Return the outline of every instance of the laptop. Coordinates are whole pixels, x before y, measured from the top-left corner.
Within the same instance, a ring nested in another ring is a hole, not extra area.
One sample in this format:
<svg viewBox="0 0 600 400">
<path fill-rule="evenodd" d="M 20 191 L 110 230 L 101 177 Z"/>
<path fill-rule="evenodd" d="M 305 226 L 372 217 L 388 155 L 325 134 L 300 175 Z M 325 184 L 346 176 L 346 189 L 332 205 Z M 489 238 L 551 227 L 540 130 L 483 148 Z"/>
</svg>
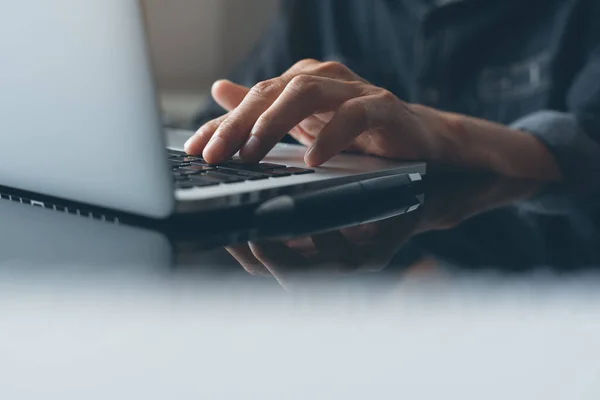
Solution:
<svg viewBox="0 0 600 400">
<path fill-rule="evenodd" d="M 167 146 L 167 133 L 162 125 L 145 33 L 143 13 L 137 0 L 30 0 L 26 2 L 12 2 L 3 8 L 0 26 L 0 52 L 3 61 L 0 67 L 0 117 L 5 131 L 0 136 L 0 185 L 7 187 L 153 219 L 164 219 L 172 216 L 224 210 L 242 205 L 258 203 L 281 194 L 291 194 L 374 177 L 396 174 L 425 174 L 425 163 L 404 163 L 357 155 L 341 154 L 319 168 L 310 169 L 303 163 L 304 147 L 280 143 L 260 164 L 248 165 L 235 158 L 220 166 L 209 165 L 200 158 L 186 156 L 181 149 L 183 143 Z"/>
</svg>

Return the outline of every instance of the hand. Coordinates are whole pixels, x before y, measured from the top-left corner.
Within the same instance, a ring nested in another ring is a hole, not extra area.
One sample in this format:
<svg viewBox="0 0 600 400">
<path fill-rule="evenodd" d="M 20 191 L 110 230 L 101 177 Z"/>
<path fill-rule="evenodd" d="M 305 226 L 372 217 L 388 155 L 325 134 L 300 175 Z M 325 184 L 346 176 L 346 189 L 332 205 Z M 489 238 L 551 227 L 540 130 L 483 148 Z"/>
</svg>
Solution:
<svg viewBox="0 0 600 400">
<path fill-rule="evenodd" d="M 343 150 L 351 150 L 393 159 L 414 160 L 436 158 L 439 143 L 435 139 L 434 133 L 425 128 L 410 106 L 386 90 L 372 85 L 341 64 L 333 62 L 322 63 L 314 60 L 303 60 L 280 77 L 260 83 L 250 90 L 227 81 L 218 81 L 213 88 L 213 95 L 217 102 L 230 111 L 224 116 L 205 124 L 186 145 L 186 151 L 193 154 L 203 153 L 204 158 L 211 163 L 218 163 L 227 159 L 239 150 L 242 158 L 250 162 L 256 162 L 263 158 L 287 132 L 309 148 L 305 158 L 306 163 L 311 166 L 318 166 Z"/>
<path fill-rule="evenodd" d="M 235 258 L 246 271 L 253 275 L 272 276 L 286 290 L 295 291 L 310 283 L 311 278 L 332 281 L 351 275 L 379 272 L 388 266 L 394 256 L 410 236 L 418 216 L 414 212 L 409 214 L 377 222 L 285 241 L 269 241 L 255 242 L 227 248 L 228 252 Z"/>
<path fill-rule="evenodd" d="M 251 89 L 240 86 L 228 81 L 219 81 L 213 87 L 213 98 L 230 113 L 204 124 L 186 144 L 186 151 L 191 154 L 201 154 L 208 162 L 217 164 L 226 160 L 239 151 L 243 160 L 250 162 L 259 162 L 287 132 L 308 147 L 304 162 L 315 168 L 342 151 L 351 151 L 400 160 L 422 160 L 443 165 L 487 171 L 510 177 L 545 180 L 562 180 L 562 175 L 555 160 L 546 147 L 533 136 L 489 121 L 443 112 L 424 106 L 404 102 L 385 89 L 374 86 L 340 63 L 302 60 L 281 76 L 258 84 Z"/>
</svg>

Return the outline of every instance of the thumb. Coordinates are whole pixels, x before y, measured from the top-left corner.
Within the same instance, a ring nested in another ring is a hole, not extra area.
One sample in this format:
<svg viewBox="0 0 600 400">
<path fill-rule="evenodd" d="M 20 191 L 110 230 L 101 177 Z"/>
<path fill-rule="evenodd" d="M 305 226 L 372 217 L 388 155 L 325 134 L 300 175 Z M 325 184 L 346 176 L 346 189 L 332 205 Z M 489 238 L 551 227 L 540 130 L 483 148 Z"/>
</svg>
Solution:
<svg viewBox="0 0 600 400">
<path fill-rule="evenodd" d="M 228 111 L 230 111 L 237 107 L 243 100 L 249 91 L 250 89 L 227 80 L 219 80 L 214 83 L 211 90 L 212 95 L 215 101 L 222 107 Z"/>
</svg>

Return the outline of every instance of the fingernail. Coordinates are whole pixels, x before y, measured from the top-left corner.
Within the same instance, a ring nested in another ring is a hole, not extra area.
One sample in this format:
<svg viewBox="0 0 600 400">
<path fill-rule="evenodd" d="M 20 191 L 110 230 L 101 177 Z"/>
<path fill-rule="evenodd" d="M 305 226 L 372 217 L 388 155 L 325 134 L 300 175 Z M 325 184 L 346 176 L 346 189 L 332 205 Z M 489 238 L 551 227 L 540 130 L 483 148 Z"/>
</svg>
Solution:
<svg viewBox="0 0 600 400">
<path fill-rule="evenodd" d="M 224 139 L 218 136 L 214 136 L 209 142 L 203 152 L 204 156 L 210 154 L 212 159 L 225 157 L 227 149 L 226 143 Z"/>
<path fill-rule="evenodd" d="M 306 151 L 304 159 L 306 164 L 310 166 L 317 165 L 318 160 L 319 156 L 314 146 L 312 146 Z"/>
<path fill-rule="evenodd" d="M 243 158 L 244 157 L 255 155 L 260 151 L 261 144 L 260 139 L 254 135 L 250 135 L 250 136 L 243 148 L 241 149 L 240 154 Z"/>
</svg>

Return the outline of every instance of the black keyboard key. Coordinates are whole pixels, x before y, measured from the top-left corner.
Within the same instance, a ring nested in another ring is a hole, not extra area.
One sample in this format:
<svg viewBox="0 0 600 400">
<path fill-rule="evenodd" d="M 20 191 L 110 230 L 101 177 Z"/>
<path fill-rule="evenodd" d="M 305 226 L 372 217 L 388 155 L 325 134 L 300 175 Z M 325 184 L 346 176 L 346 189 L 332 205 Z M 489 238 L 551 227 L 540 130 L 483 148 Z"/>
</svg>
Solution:
<svg viewBox="0 0 600 400">
<path fill-rule="evenodd" d="M 167 149 L 167 154 L 170 156 L 174 156 L 183 157 L 188 155 L 185 152 L 171 149 Z"/>
<path fill-rule="evenodd" d="M 194 185 L 194 187 L 207 187 L 219 185 L 222 182 L 218 180 L 207 177 L 203 175 L 199 175 L 201 176 L 195 176 L 191 179 L 190 180 L 190 184 Z"/>
<path fill-rule="evenodd" d="M 203 160 L 199 159 L 195 159 L 197 160 L 191 160 L 190 163 L 195 165 L 210 166 L 208 165 L 215 166 L 213 165 L 212 165 Z"/>
<path fill-rule="evenodd" d="M 208 165 L 203 165 L 193 164 L 184 167 L 175 172 L 180 173 L 187 173 L 191 172 L 193 173 L 197 173 L 215 170 L 217 169 L 217 167 Z"/>
<path fill-rule="evenodd" d="M 187 162 L 198 163 L 206 164 L 206 162 L 201 157 L 197 156 L 185 156 L 184 158 L 183 156 L 183 161 Z"/>
<path fill-rule="evenodd" d="M 170 163 L 172 168 L 175 169 L 183 167 L 189 166 L 192 164 L 188 162 L 183 162 L 175 160 L 171 160 Z"/>
<path fill-rule="evenodd" d="M 271 178 L 287 177 L 292 175 L 292 173 L 288 172 L 287 172 L 284 170 L 267 170 L 262 172 L 263 173 Z"/>
<path fill-rule="evenodd" d="M 284 165 L 266 162 L 256 163 L 250 164 L 252 163 L 246 163 L 242 160 L 238 158 L 234 158 L 226 162 L 226 164 L 241 165 L 249 167 L 253 167 L 259 169 L 272 169 L 285 168 L 286 166 Z"/>
<path fill-rule="evenodd" d="M 201 176 L 217 180 L 221 183 L 225 183 L 225 184 L 242 182 L 248 179 L 246 179 L 239 177 L 213 171 L 210 171 L 206 173 Z"/>
<path fill-rule="evenodd" d="M 221 183 L 225 184 L 292 176 L 293 175 L 301 175 L 315 173 L 315 170 L 293 167 L 288 167 L 284 165 L 266 162 L 254 164 L 248 164 L 237 158 L 232 159 L 220 165 L 210 165 L 200 156 L 188 156 L 185 152 L 169 149 L 167 151 L 176 184 L 187 188 L 191 185 L 201 187 L 217 185 Z"/>
<path fill-rule="evenodd" d="M 253 172 L 261 172 L 271 170 L 282 169 L 287 167 L 285 165 L 273 164 L 269 163 L 251 164 L 245 164 L 240 162 L 236 160 L 231 160 L 224 163 L 222 167 L 233 169 L 246 171 Z"/>
<path fill-rule="evenodd" d="M 265 163 L 260 163 L 258 164 L 261 169 L 268 169 L 270 170 L 275 169 L 284 168 L 287 166 L 283 165 L 271 163 L 269 163 L 263 162 Z"/>
<path fill-rule="evenodd" d="M 219 183 L 217 182 L 211 181 L 205 180 L 207 181 L 202 181 L 194 182 L 195 187 L 201 188 L 204 187 L 210 187 L 219 185 Z"/>
<path fill-rule="evenodd" d="M 195 187 L 195 185 L 188 181 L 185 181 L 181 182 L 176 182 L 175 187 L 178 189 L 191 189 Z"/>
<path fill-rule="evenodd" d="M 278 171 L 291 173 L 293 175 L 299 175 L 310 174 L 315 173 L 315 170 L 299 168 L 295 167 L 287 167 L 287 168 L 279 170 Z"/>
<path fill-rule="evenodd" d="M 201 171 L 190 170 L 180 169 L 179 171 L 178 169 L 174 175 L 177 177 L 187 177 L 202 173 L 201 172 Z"/>
<path fill-rule="evenodd" d="M 237 177 L 241 178 L 245 180 L 257 180 L 268 179 L 269 175 L 263 173 L 255 172 L 251 172 L 243 170 L 238 170 L 220 167 L 219 167 L 217 171 L 218 172 Z"/>
</svg>

